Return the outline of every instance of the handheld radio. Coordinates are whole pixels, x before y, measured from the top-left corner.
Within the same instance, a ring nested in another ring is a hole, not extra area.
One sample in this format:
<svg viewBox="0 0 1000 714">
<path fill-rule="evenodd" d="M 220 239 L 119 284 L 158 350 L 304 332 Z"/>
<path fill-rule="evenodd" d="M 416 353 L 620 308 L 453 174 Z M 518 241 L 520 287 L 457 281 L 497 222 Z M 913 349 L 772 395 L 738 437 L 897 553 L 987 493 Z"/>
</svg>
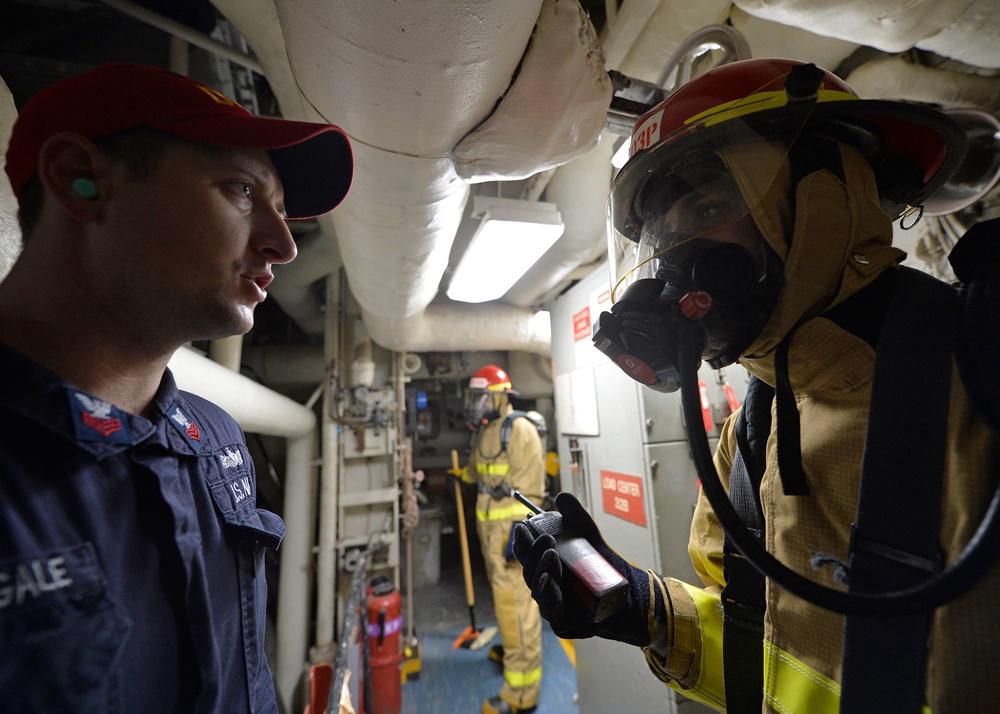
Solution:
<svg viewBox="0 0 1000 714">
<path fill-rule="evenodd" d="M 556 511 L 543 511 L 518 491 L 514 491 L 511 496 L 527 507 L 535 514 L 522 522 L 536 538 L 546 533 L 555 539 L 555 547 L 566 573 L 566 579 L 571 588 L 586 607 L 593 622 L 599 622 L 619 611 L 624 603 L 628 582 L 591 544 L 588 540 L 565 526 L 562 514 Z"/>
</svg>

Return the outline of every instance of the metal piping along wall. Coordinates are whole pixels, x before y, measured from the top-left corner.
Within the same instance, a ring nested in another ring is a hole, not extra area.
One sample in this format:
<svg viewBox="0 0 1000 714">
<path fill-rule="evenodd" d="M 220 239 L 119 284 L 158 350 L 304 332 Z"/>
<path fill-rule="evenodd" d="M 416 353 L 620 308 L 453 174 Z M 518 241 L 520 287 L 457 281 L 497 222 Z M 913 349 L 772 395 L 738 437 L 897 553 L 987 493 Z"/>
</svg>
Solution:
<svg viewBox="0 0 1000 714">
<path fill-rule="evenodd" d="M 330 661 L 336 659 L 335 630 L 335 600 L 338 571 L 337 554 L 337 537 L 339 526 L 339 495 L 340 455 L 339 426 L 332 416 L 337 410 L 337 388 L 340 366 L 343 362 L 340 355 L 341 335 L 341 274 L 339 270 L 328 279 L 326 289 L 326 311 L 327 325 L 324 341 L 324 362 L 333 371 L 324 378 L 321 429 L 322 439 L 317 561 L 316 630 L 315 644 L 311 654 L 312 661 Z"/>
</svg>

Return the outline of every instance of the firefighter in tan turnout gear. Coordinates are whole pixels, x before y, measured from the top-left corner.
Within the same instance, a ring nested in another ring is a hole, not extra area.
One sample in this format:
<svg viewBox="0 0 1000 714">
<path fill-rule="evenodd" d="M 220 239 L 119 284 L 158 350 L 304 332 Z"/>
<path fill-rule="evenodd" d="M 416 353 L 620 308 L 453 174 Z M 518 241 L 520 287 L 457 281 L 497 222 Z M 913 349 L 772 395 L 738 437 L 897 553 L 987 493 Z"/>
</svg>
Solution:
<svg viewBox="0 0 1000 714">
<path fill-rule="evenodd" d="M 483 702 L 482 714 L 509 714 L 534 710 L 538 703 L 542 675 L 541 620 L 538 609 L 523 579 L 520 565 L 513 555 L 510 539 L 513 526 L 525 518 L 527 508 L 510 496 L 512 491 L 519 491 L 536 503 L 541 503 L 544 490 L 544 450 L 536 427 L 527 417 L 515 418 L 508 394 L 515 394 L 507 371 L 493 365 L 486 365 L 470 379 L 467 395 L 467 422 L 474 431 L 468 464 L 461 474 L 464 481 L 476 483 L 479 491 L 475 507 L 478 534 L 491 588 L 502 645 L 491 650 L 491 658 L 502 658 L 504 681 L 498 695 Z"/>
<path fill-rule="evenodd" d="M 918 221 L 921 202 L 952 175 L 964 154 L 964 137 L 956 124 L 927 106 L 860 98 L 834 74 L 792 60 L 756 59 L 722 65 L 693 79 L 638 120 L 632 139 L 632 157 L 613 183 L 609 205 L 613 308 L 597 323 L 594 344 L 639 382 L 664 393 L 681 388 L 689 439 L 701 482 L 688 548 L 701 582 L 691 584 L 633 566 L 605 543 L 594 521 L 570 493 L 555 498 L 564 523 L 587 538 L 630 582 L 623 609 L 599 623 L 591 621 L 569 588 L 552 538 L 517 525 L 514 547 L 542 613 L 560 638 L 604 637 L 642 647 L 652 674 L 683 694 L 721 710 L 816 714 L 867 712 L 994 712 L 1000 700 L 1000 622 L 996 601 L 1000 570 L 996 560 L 997 438 L 986 422 L 985 391 L 969 372 L 954 323 L 971 328 L 954 287 L 900 264 L 905 254 L 892 246 L 893 220 Z M 745 403 L 725 424 L 714 458 L 688 407 L 698 408 L 696 368 L 702 359 L 715 369 L 737 361 L 753 375 Z"/>
</svg>

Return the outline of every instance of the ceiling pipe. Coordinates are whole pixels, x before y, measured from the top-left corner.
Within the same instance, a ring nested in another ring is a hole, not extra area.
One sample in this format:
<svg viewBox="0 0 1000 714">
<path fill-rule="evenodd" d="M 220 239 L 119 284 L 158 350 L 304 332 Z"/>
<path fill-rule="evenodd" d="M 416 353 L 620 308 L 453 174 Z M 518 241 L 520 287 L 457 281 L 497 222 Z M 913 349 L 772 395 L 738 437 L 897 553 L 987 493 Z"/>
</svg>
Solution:
<svg viewBox="0 0 1000 714">
<path fill-rule="evenodd" d="M 325 328 L 325 317 L 322 286 L 317 284 L 320 280 L 336 274 L 343 265 L 336 241 L 329 239 L 322 229 L 318 229 L 296 239 L 298 254 L 294 262 L 271 266 L 275 279 L 268 287 L 269 298 L 275 300 L 288 315 L 292 316 L 300 328 L 311 335 L 322 335 Z"/>
<path fill-rule="evenodd" d="M 451 151 L 490 116 L 509 88 L 534 29 L 543 0 L 469 1 L 449 4 L 428 16 L 427 7 L 387 1 L 330 3 L 322 1 L 278 0 L 274 4 L 288 61 L 273 51 L 262 61 L 271 85 L 294 72 L 295 87 L 302 97 L 302 116 L 286 111 L 288 118 L 331 121 L 345 129 L 351 137 L 356 156 L 356 181 L 343 205 L 318 221 L 328 241 L 336 237 L 351 290 L 360 304 L 368 332 L 380 345 L 394 350 L 477 349 L 486 342 L 497 349 L 522 349 L 547 354 L 549 334 L 547 320 L 536 318 L 534 308 L 499 304 L 449 309 L 430 305 L 437 295 L 469 193 L 468 183 L 457 175 Z M 263 26 L 255 18 L 272 6 L 266 1 L 214 0 L 259 56 L 258 44 L 275 41 L 273 25 Z M 282 269 L 272 292 L 286 311 L 312 331 L 320 328 L 317 297 L 287 305 L 279 281 L 290 282 L 301 299 L 306 282 L 295 271 L 314 274 L 317 264 L 300 259 Z M 580 10 L 575 0 L 546 0 L 548 8 L 561 8 L 563 20 Z"/>
<path fill-rule="evenodd" d="M 435 302 L 418 314 L 395 322 L 363 312 L 363 318 L 371 336 L 377 343 L 395 351 L 425 352 L 430 351 L 499 351 L 520 350 L 547 356 L 551 350 L 551 328 L 548 312 L 521 309 L 501 304 L 486 307 L 449 302 Z"/>
<path fill-rule="evenodd" d="M 323 0 L 276 0 L 291 69 L 306 101 L 321 116 L 347 130 L 357 154 L 355 181 L 345 203 L 319 222 L 328 236 L 337 236 L 350 289 L 361 307 L 367 329 L 376 342 L 390 349 L 419 349 L 404 342 L 408 336 L 428 335 L 428 322 L 422 313 L 435 297 L 469 193 L 468 184 L 458 177 L 449 154 L 461 139 L 487 118 L 510 84 L 533 29 L 541 1 L 468 2 L 450 3 L 429 14 L 426 5 L 394 2 L 330 3 Z M 452 324 L 440 326 L 440 334 L 475 332 Z M 473 320 L 461 313 L 452 313 L 472 327 Z"/>
<path fill-rule="evenodd" d="M 259 74 L 264 74 L 264 68 L 257 60 L 234 48 L 194 30 L 180 22 L 173 20 L 128 0 L 101 0 L 102 3 L 120 12 L 163 31 L 168 34 L 181 39 L 190 44 L 197 46 L 214 54 L 241 65 Z"/>
<path fill-rule="evenodd" d="M 736 0 L 735 4 L 748 14 L 764 20 L 802 29 L 821 36 L 831 37 L 876 48 L 889 53 L 900 53 L 916 47 L 978 67 L 1000 67 L 1000 47 L 995 39 L 1000 29 L 1000 24 L 994 0 L 877 0 L 863 3 L 856 0 Z"/>
<path fill-rule="evenodd" d="M 978 76 L 915 64 L 898 57 L 886 57 L 869 61 L 856 69 L 844 80 L 862 97 L 868 99 L 892 99 L 937 104 L 945 107 L 981 109 L 996 114 L 1000 109 L 1000 98 L 996 90 L 996 78 Z"/>
<path fill-rule="evenodd" d="M 295 401 L 217 363 L 189 348 L 181 348 L 175 352 L 168 364 L 179 388 L 192 392 L 218 405 L 233 417 L 245 432 L 282 437 L 301 437 L 316 430 L 316 417 L 313 411 Z"/>
</svg>

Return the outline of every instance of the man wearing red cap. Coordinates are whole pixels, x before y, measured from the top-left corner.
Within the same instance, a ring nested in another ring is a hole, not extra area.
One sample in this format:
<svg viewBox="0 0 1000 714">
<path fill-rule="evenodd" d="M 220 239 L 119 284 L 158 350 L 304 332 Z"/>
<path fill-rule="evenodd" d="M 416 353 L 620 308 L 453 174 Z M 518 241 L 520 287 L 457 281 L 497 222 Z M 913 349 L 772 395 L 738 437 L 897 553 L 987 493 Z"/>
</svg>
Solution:
<svg viewBox="0 0 1000 714">
<path fill-rule="evenodd" d="M 272 279 L 272 266 L 293 260 L 297 250 L 285 220 L 320 215 L 340 204 L 350 185 L 354 165 L 347 136 L 337 127 L 256 117 L 208 86 L 157 68 L 110 63 L 48 87 L 27 103 L 13 127 L 5 168 L 17 198 L 24 248 L 0 289 L 0 490 L 0 698 L 9 711 L 275 712 L 276 697 L 263 646 L 266 603 L 263 551 L 277 548 L 285 529 L 279 516 L 257 508 L 253 465 L 239 426 L 217 406 L 178 389 L 166 363 L 184 343 L 246 333 Z"/>
</svg>

